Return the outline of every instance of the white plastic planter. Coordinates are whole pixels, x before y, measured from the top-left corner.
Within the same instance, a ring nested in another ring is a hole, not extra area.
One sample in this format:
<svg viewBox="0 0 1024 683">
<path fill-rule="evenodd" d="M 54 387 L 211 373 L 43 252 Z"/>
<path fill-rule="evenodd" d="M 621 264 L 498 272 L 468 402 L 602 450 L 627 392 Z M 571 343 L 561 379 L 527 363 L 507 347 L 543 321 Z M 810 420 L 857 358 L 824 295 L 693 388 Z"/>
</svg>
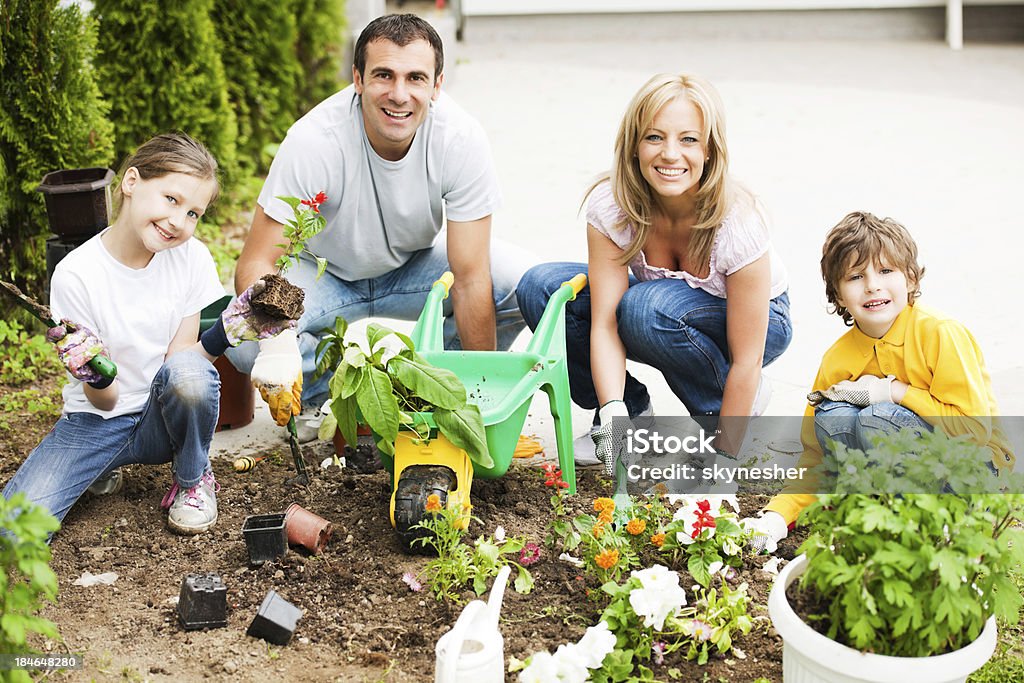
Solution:
<svg viewBox="0 0 1024 683">
<path fill-rule="evenodd" d="M 769 594 L 768 609 L 772 623 L 784 641 L 783 662 L 783 680 L 788 683 L 964 683 L 968 675 L 981 667 L 994 654 L 997 638 L 997 630 L 994 617 L 988 619 L 978 639 L 960 650 L 931 657 L 896 657 L 865 653 L 838 643 L 813 630 L 792 609 L 786 596 L 786 588 L 804 572 L 807 562 L 806 556 L 800 554 L 780 572 Z"/>
</svg>

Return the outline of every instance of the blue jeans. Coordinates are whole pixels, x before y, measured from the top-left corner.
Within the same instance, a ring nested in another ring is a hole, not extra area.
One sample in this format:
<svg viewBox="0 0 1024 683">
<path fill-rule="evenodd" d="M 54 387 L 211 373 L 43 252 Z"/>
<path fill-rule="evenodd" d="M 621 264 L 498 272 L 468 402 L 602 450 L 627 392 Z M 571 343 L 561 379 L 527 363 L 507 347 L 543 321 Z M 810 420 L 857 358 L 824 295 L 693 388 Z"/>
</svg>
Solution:
<svg viewBox="0 0 1024 683">
<path fill-rule="evenodd" d="M 209 467 L 209 449 L 218 418 L 220 382 L 219 374 L 210 362 L 194 352 L 179 352 L 168 358 L 153 380 L 148 401 L 141 412 L 106 419 L 93 413 L 80 412 L 64 414 L 24 462 L 2 492 L 7 500 L 19 491 L 25 493 L 31 502 L 41 506 L 61 520 L 90 485 L 103 475 L 125 464 L 160 464 L 173 461 L 172 470 L 179 487 L 186 489 L 196 484 Z"/>
<path fill-rule="evenodd" d="M 814 423 L 816 438 L 824 453 L 832 450 L 830 442 L 834 441 L 842 444 L 851 449 L 855 449 L 865 452 L 873 448 L 873 440 L 884 434 L 893 433 L 906 429 L 914 429 L 918 431 L 932 431 L 932 426 L 912 411 L 895 403 L 887 402 L 862 407 L 845 402 L 825 400 L 816 407 Z"/>
<path fill-rule="evenodd" d="M 690 415 L 716 415 L 720 412 L 725 383 L 730 366 L 726 329 L 726 300 L 690 286 L 682 280 L 666 279 L 640 282 L 630 275 L 629 287 L 617 306 L 618 334 L 625 347 L 628 359 L 649 365 L 661 371 L 673 393 L 681 400 Z M 567 360 L 573 401 L 587 410 L 598 407 L 591 371 L 590 344 L 591 321 L 590 290 L 587 286 L 566 307 Z M 562 283 L 577 273 L 588 271 L 586 265 L 577 263 L 547 263 L 532 268 L 521 280 L 517 292 L 523 316 L 531 329 L 536 326 L 550 297 Z M 792 339 L 788 295 L 784 293 L 770 301 L 769 320 L 763 363 L 766 367 L 783 353 Z M 634 416 L 648 405 L 650 400 L 647 388 L 627 372 L 623 397 L 630 414 Z"/>
<path fill-rule="evenodd" d="M 305 290 L 305 312 L 298 321 L 297 332 L 303 363 L 303 404 L 317 407 L 328 399 L 329 372 L 314 381 L 316 348 L 323 330 L 334 328 L 335 320 L 339 316 L 351 322 L 371 317 L 382 317 L 403 320 L 417 320 L 433 284 L 448 268 L 446 237 L 443 233 L 432 248 L 420 251 L 400 268 L 375 278 L 346 282 L 327 273 L 317 280 L 315 263 L 305 260 L 287 272 L 288 281 Z M 536 260 L 534 256 L 516 246 L 491 239 L 491 272 L 497 331 L 497 350 L 507 350 L 525 327 L 516 298 L 516 286 L 521 276 Z M 228 351 L 226 356 L 241 373 L 250 373 L 259 351 L 257 342 L 248 342 Z M 461 349 L 450 298 L 444 302 L 444 334 L 446 349 Z"/>
</svg>

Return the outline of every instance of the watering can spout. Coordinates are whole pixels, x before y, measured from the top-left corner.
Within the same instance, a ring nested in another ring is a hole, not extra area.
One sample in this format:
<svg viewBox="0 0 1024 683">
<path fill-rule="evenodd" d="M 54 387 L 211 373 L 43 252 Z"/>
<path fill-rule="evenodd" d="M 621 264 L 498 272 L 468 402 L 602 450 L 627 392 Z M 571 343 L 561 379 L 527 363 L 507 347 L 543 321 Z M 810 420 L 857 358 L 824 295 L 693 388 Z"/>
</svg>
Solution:
<svg viewBox="0 0 1024 683">
<path fill-rule="evenodd" d="M 502 567 L 497 576 L 491 590 L 488 601 L 488 607 L 485 614 L 487 618 L 485 626 L 489 629 L 498 630 L 500 614 L 502 605 L 504 592 L 512 569 L 507 565 Z"/>
<path fill-rule="evenodd" d="M 498 626 L 503 596 L 511 570 L 507 565 L 499 571 L 486 603 L 480 600 L 471 601 L 462 612 L 452 629 L 439 640 L 436 650 L 435 683 L 501 683 L 504 679 L 504 665 L 503 642 Z M 463 644 L 473 640 L 475 647 L 468 652 L 464 651 Z"/>
</svg>

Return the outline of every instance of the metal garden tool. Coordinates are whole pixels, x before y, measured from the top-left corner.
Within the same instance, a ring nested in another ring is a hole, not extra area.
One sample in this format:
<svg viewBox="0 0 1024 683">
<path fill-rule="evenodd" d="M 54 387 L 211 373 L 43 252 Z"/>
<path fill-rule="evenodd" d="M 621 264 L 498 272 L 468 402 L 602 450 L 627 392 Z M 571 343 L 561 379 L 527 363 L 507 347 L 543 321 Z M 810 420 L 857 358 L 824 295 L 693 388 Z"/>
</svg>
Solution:
<svg viewBox="0 0 1024 683">
<path fill-rule="evenodd" d="M 287 427 L 289 435 L 289 444 L 292 456 L 295 464 L 297 475 L 286 480 L 286 484 L 292 484 L 309 485 L 309 480 L 305 463 L 300 448 L 298 440 L 296 424 L 294 414 L 289 420 Z"/>
<path fill-rule="evenodd" d="M 20 289 L 14 285 L 0 280 L 0 290 L 4 291 L 11 297 L 23 308 L 50 328 L 61 326 L 53 318 L 49 308 L 40 304 L 26 294 L 22 293 Z M 113 379 L 117 373 L 117 367 L 110 359 L 102 355 L 93 358 L 88 362 L 89 366 L 104 378 Z M 65 325 L 65 329 L 69 332 L 75 331 L 73 327 Z"/>
</svg>

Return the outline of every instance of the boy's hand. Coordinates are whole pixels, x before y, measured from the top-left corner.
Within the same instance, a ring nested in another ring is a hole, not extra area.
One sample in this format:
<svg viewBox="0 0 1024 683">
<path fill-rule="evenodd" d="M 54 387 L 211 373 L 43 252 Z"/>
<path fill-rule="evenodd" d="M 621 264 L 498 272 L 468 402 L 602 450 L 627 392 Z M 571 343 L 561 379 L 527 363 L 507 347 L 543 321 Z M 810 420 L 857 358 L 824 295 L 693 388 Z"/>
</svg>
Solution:
<svg viewBox="0 0 1024 683">
<path fill-rule="evenodd" d="M 67 319 L 62 319 L 61 324 L 46 331 L 47 340 L 55 344 L 59 359 L 73 377 L 87 383 L 96 383 L 105 380 L 100 374 L 87 364 L 98 355 L 109 355 L 101 340 L 88 328 L 77 324 Z"/>
<path fill-rule="evenodd" d="M 771 511 L 764 511 L 760 517 L 753 517 L 741 519 L 741 527 L 753 533 L 746 546 L 759 554 L 765 552 L 770 554 L 776 552 L 778 542 L 787 537 L 789 528 L 781 514 Z"/>
<path fill-rule="evenodd" d="M 286 425 L 291 417 L 299 415 L 301 411 L 302 377 L 302 359 L 294 330 L 287 329 L 275 337 L 259 341 L 260 349 L 251 373 L 251 379 L 270 409 L 274 421 L 281 426 Z"/>
<path fill-rule="evenodd" d="M 825 390 L 812 392 L 807 397 L 810 404 L 815 406 L 826 400 L 849 403 L 856 406 L 864 407 L 886 402 L 893 402 L 892 391 L 892 384 L 895 378 L 892 374 L 883 378 L 869 375 L 865 375 L 855 380 L 845 380 L 837 383 Z"/>
<path fill-rule="evenodd" d="M 253 310 L 250 303 L 252 297 L 258 295 L 265 287 L 265 282 L 261 279 L 255 282 L 227 306 L 221 315 L 226 335 L 231 346 L 237 346 L 244 341 L 257 341 L 276 336 L 286 329 L 294 329 L 297 323 L 293 320 L 283 319 L 274 319 Z"/>
</svg>

